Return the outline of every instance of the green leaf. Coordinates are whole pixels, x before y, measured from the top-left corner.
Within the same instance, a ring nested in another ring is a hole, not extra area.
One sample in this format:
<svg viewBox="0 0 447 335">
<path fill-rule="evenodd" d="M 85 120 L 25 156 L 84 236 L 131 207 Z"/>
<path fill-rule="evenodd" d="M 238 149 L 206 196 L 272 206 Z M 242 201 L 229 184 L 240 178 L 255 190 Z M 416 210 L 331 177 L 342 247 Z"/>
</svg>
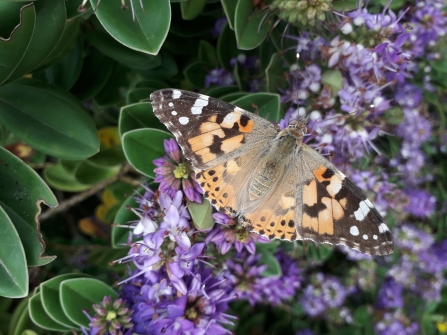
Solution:
<svg viewBox="0 0 447 335">
<path fill-rule="evenodd" d="M 19 303 L 15 309 L 9 326 L 8 335 L 22 335 L 27 332 L 35 331 L 41 333 L 41 328 L 38 328 L 32 321 L 29 316 L 29 312 L 28 308 L 29 298 L 32 296 L 28 296 Z"/>
<path fill-rule="evenodd" d="M 80 165 L 75 174 L 76 180 L 83 184 L 88 184 L 92 185 L 111 178 L 117 175 L 120 170 L 120 166 L 105 167 L 95 164 L 88 160 L 84 160 Z"/>
<path fill-rule="evenodd" d="M 75 173 L 79 165 L 75 167 L 77 168 L 73 172 L 69 172 L 59 163 L 49 167 L 44 170 L 44 178 L 47 183 L 52 187 L 59 190 L 63 191 L 74 192 L 79 192 L 84 191 L 92 187 L 88 184 L 83 184 L 78 181 L 75 176 Z"/>
<path fill-rule="evenodd" d="M 69 330 L 71 328 L 63 326 L 55 321 L 51 318 L 49 316 L 45 311 L 42 305 L 41 294 L 37 292 L 29 301 L 29 311 L 31 320 L 37 325 L 42 328 L 48 330 L 53 331 L 57 331 L 61 332 Z"/>
<path fill-rule="evenodd" d="M 81 12 L 78 10 L 81 3 L 77 0 L 65 0 L 65 3 L 67 15 L 67 19 L 71 19 L 79 17 L 84 15 L 85 13 Z M 89 2 L 88 1 L 85 5 L 85 6 L 87 10 L 86 12 L 92 10 Z"/>
<path fill-rule="evenodd" d="M 39 223 L 36 219 L 37 215 L 40 211 L 40 204 L 44 203 L 51 208 L 57 206 L 57 201 L 54 195 L 50 189 L 37 173 L 26 164 L 8 151 L 0 147 L 0 179 L 2 182 L 2 192 L 0 192 L 0 203 L 4 210 L 12 221 L 19 235 L 25 251 L 27 260 L 27 266 L 40 266 L 48 263 L 52 261 L 55 257 L 42 257 L 45 245 L 40 234 L 39 227 Z M 10 240 L 3 241 L 6 235 L 0 234 L 3 244 Z M 12 255 L 10 248 L 3 247 Z"/>
<path fill-rule="evenodd" d="M 65 26 L 66 21 L 65 0 L 39 0 L 34 3 L 36 15 L 33 34 L 27 49 L 15 70 L 8 79 L 9 82 L 20 77 L 28 73 L 37 67 L 52 51 L 57 45 L 62 36 Z"/>
<path fill-rule="evenodd" d="M 337 0 L 332 2 L 332 9 L 336 11 L 347 12 L 348 12 L 357 8 L 358 6 L 358 2 L 355 0 Z M 382 2 L 383 6 L 384 5 L 388 3 L 385 1 Z M 402 0 L 397 0 L 400 1 Z"/>
<path fill-rule="evenodd" d="M 113 298 L 117 298 L 118 294 L 108 285 L 98 280 L 90 278 L 80 278 L 76 279 L 69 279 L 62 282 L 60 286 L 60 299 L 62 306 L 62 308 L 68 319 L 78 325 L 88 328 L 89 321 L 87 317 L 83 314 L 82 309 L 91 310 L 93 304 L 97 304 L 101 302 L 105 296 L 110 296 Z"/>
<path fill-rule="evenodd" d="M 217 55 L 220 65 L 229 71 L 233 71 L 233 67 L 231 64 L 231 59 L 237 57 L 241 52 L 237 47 L 235 32 L 231 30 L 227 24 L 223 30 L 219 37 L 217 44 Z"/>
<path fill-rule="evenodd" d="M 64 27 L 62 36 L 58 43 L 55 47 L 37 67 L 36 65 L 35 71 L 42 69 L 55 64 L 62 60 L 65 56 L 73 47 L 78 39 L 80 32 L 79 26 L 81 18 L 77 18 L 75 19 L 67 20 Z"/>
<path fill-rule="evenodd" d="M 157 129 L 139 129 L 131 131 L 124 134 L 122 139 L 123 143 L 124 152 L 130 164 L 138 171 L 155 179 L 155 174 L 154 172 L 155 166 L 153 162 L 154 159 L 162 157 L 166 154 L 164 150 L 163 141 L 174 137 L 173 135 L 167 132 Z"/>
<path fill-rule="evenodd" d="M 232 93 L 226 94 L 218 98 L 221 100 L 231 103 L 250 94 L 252 94 L 248 92 L 236 92 Z M 250 106 L 252 107 L 251 104 Z"/>
<path fill-rule="evenodd" d="M 28 276 L 26 259 L 24 250 L 18 234 L 12 222 L 4 210 L 0 206 L 0 232 L 2 247 L 0 250 L 0 295 L 13 298 L 26 297 L 28 293 Z"/>
<path fill-rule="evenodd" d="M 343 83 L 341 71 L 332 69 L 329 69 L 323 72 L 321 80 L 322 84 L 331 86 L 332 91 L 332 95 L 333 97 L 337 96 L 337 93 L 342 89 Z"/>
<path fill-rule="evenodd" d="M 30 4 L 24 5 L 20 11 L 20 23 L 11 33 L 7 38 L 0 37 L 0 54 L 2 67 L 0 65 L 0 85 L 6 82 L 15 70 L 26 52 L 31 40 L 34 31 L 34 27 L 36 16 L 34 4 Z M 3 6 L 9 6 L 9 4 L 3 4 Z"/>
<path fill-rule="evenodd" d="M 283 59 L 279 54 L 275 53 L 272 56 L 266 70 L 266 87 L 268 91 L 274 93 L 281 89 L 285 89 L 288 85 L 286 77 L 284 74 Z"/>
<path fill-rule="evenodd" d="M 133 104 L 137 103 L 142 102 L 149 99 L 150 95 L 154 90 L 150 88 L 135 88 L 137 89 L 132 89 L 128 91 L 127 99 L 126 100 L 126 104 Z"/>
<path fill-rule="evenodd" d="M 120 43 L 115 39 L 103 28 L 98 20 L 94 16 L 89 20 L 84 33 L 84 37 L 96 48 L 103 54 L 128 67 L 138 70 L 145 70 L 157 67 L 161 64 L 161 57 L 150 55 L 146 53 L 133 50 Z"/>
<path fill-rule="evenodd" d="M 126 67 L 118 63 L 116 63 L 107 83 L 98 94 L 94 98 L 97 104 L 102 108 L 114 106 L 123 104 L 124 100 L 121 90 L 128 85 L 128 80 L 127 75 L 129 71 Z"/>
<path fill-rule="evenodd" d="M 199 46 L 199 60 L 204 63 L 208 64 L 211 67 L 216 67 L 217 63 L 217 57 L 216 50 L 213 45 L 205 41 L 201 40 Z"/>
<path fill-rule="evenodd" d="M 237 92 L 239 87 L 235 86 L 220 86 L 218 87 L 211 87 L 203 90 L 202 93 L 209 96 L 216 98 L 219 98 L 223 96 L 228 94 Z"/>
<path fill-rule="evenodd" d="M 117 226 L 116 225 L 120 225 L 126 226 L 132 221 L 139 219 L 137 215 L 128 208 L 138 208 L 139 204 L 135 200 L 134 196 L 129 196 L 122 204 L 119 209 L 114 219 L 115 224 L 112 228 L 111 235 L 111 242 L 113 248 L 128 248 L 128 239 L 131 229 Z M 136 190 L 136 193 L 143 194 L 145 189 L 140 188 Z"/>
<path fill-rule="evenodd" d="M 268 277 L 269 276 L 281 276 L 282 274 L 282 270 L 278 260 L 274 255 L 274 251 L 264 248 L 258 248 L 260 244 L 258 242 L 257 246 L 258 254 L 259 253 L 263 255 L 259 261 L 260 264 L 264 264 L 267 265 L 267 269 L 262 273 L 262 276 Z"/>
<path fill-rule="evenodd" d="M 196 18 L 200 15 L 204 8 L 207 2 L 207 0 L 186 0 L 188 1 L 184 1 L 180 2 L 181 9 L 182 13 L 182 18 L 185 20 L 192 20 Z"/>
<path fill-rule="evenodd" d="M 80 76 L 71 90 L 72 93 L 82 101 L 90 99 L 100 92 L 107 83 L 113 71 L 115 62 L 110 58 L 95 49 L 92 49 L 91 53 L 85 58 Z"/>
<path fill-rule="evenodd" d="M 232 103 L 246 110 L 251 111 L 255 111 L 253 104 L 257 105 L 259 115 L 273 122 L 278 122 L 280 117 L 280 97 L 278 94 L 264 93 L 256 93 L 254 94 L 250 94 L 238 99 L 233 101 Z"/>
<path fill-rule="evenodd" d="M 234 25 L 236 8 L 238 1 L 230 0 L 221 0 L 222 6 L 224 10 L 226 16 L 228 20 L 228 24 L 231 29 L 234 30 Z"/>
<path fill-rule="evenodd" d="M 234 25 L 238 48 L 244 50 L 250 50 L 255 48 L 261 44 L 266 37 L 269 30 L 272 24 L 272 18 L 266 18 L 267 12 L 262 12 L 256 9 L 251 0 L 239 0 L 236 7 Z"/>
<path fill-rule="evenodd" d="M 108 1 L 104 1 L 97 7 L 98 0 L 91 0 L 92 7 L 96 8 L 96 16 L 107 31 L 119 42 L 131 49 L 154 55 L 158 53 L 168 33 L 171 17 L 170 4 L 169 0 L 129 0 L 133 2 L 132 11 L 130 7 L 125 11 L 120 6 L 115 3 Z M 140 1 L 144 8 L 143 10 L 140 5 Z M 134 12 L 135 18 L 132 17 Z"/>
<path fill-rule="evenodd" d="M 295 39 L 285 37 L 284 34 L 287 28 L 287 35 L 294 36 L 299 36 L 300 32 L 298 29 L 283 21 L 281 21 L 273 30 L 270 37 L 279 55 L 282 55 L 283 59 L 289 66 L 293 65 L 297 63 L 297 59 L 296 46 L 297 43 Z"/>
<path fill-rule="evenodd" d="M 85 274 L 75 273 L 70 273 L 57 276 L 45 282 L 40 285 L 40 293 L 42 305 L 46 313 L 51 318 L 58 323 L 62 325 L 71 329 L 80 329 L 78 325 L 74 323 L 64 314 L 61 303 L 60 298 L 60 285 L 63 281 L 68 279 L 88 277 L 89 276 Z"/>
<path fill-rule="evenodd" d="M 194 225 L 198 231 L 208 231 L 213 228 L 215 222 L 213 216 L 212 217 L 213 212 L 213 208 L 211 204 L 207 199 L 203 198 L 202 203 L 200 204 L 193 202 L 189 202 L 187 207 L 191 216 Z"/>
<path fill-rule="evenodd" d="M 144 128 L 154 128 L 166 131 L 167 129 L 158 119 L 154 114 L 152 108 L 152 104 L 149 102 L 142 102 L 126 106 L 121 109 L 119 123 L 119 132 L 122 137 L 123 134 L 132 130 Z"/>
<path fill-rule="evenodd" d="M 76 160 L 91 156 L 99 151 L 99 142 L 94 123 L 87 114 L 83 105 L 74 97 L 64 90 L 52 85 L 31 78 L 21 78 L 11 83 L 0 87 L 0 99 L 4 101 L 0 106 L 0 121 L 13 133 L 18 137 L 40 151 L 61 158 Z"/>
<path fill-rule="evenodd" d="M 195 62 L 185 68 L 184 73 L 184 75 L 189 82 L 195 87 L 200 88 L 204 88 L 205 86 L 205 78 L 208 73 L 211 69 L 209 64 L 201 62 Z"/>
<path fill-rule="evenodd" d="M 51 67 L 45 69 L 45 73 L 48 80 L 51 84 L 59 86 L 67 90 L 71 89 L 78 79 L 81 73 L 83 64 L 83 43 L 82 39 L 79 39 L 73 48 L 67 53 L 65 57 Z"/>
<path fill-rule="evenodd" d="M 163 80 L 168 79 L 174 76 L 178 73 L 178 67 L 173 57 L 169 53 L 161 51 L 160 53 L 162 61 L 161 65 L 155 68 L 149 70 L 141 71 L 140 73 L 147 78 L 154 79 Z"/>
</svg>

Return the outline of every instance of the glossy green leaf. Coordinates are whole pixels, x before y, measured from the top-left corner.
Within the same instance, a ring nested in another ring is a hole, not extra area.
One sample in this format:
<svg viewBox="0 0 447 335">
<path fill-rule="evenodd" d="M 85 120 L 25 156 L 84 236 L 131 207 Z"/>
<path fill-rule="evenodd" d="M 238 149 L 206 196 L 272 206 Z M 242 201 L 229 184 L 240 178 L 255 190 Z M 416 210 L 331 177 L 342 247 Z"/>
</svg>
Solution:
<svg viewBox="0 0 447 335">
<path fill-rule="evenodd" d="M 169 0 L 140 0 L 144 8 L 141 8 L 139 0 L 129 0 L 133 2 L 133 11 L 129 8 L 124 10 L 118 5 L 112 2 L 103 2 L 97 7 L 98 0 L 91 0 L 92 7 L 96 8 L 96 16 L 107 31 L 118 41 L 127 47 L 135 50 L 154 55 L 158 53 L 168 33 L 171 17 L 170 4 Z M 131 17 L 134 11 L 135 18 Z"/>
<path fill-rule="evenodd" d="M 220 97 L 228 94 L 237 92 L 238 91 L 238 87 L 236 86 L 220 86 L 218 87 L 211 87 L 203 90 L 202 92 L 203 94 L 217 98 L 221 98 Z"/>
<path fill-rule="evenodd" d="M 34 3 L 36 13 L 36 17 L 33 34 L 27 49 L 15 70 L 8 79 L 9 82 L 24 75 L 36 68 L 58 44 L 62 36 L 66 21 L 65 0 L 39 0 Z"/>
<path fill-rule="evenodd" d="M 217 65 L 217 57 L 216 50 L 213 45 L 205 41 L 201 40 L 199 46 L 199 60 L 204 63 L 208 64 L 212 67 L 216 67 Z"/>
<path fill-rule="evenodd" d="M 73 322 L 67 317 L 63 311 L 60 299 L 60 285 L 63 281 L 68 279 L 88 277 L 88 275 L 76 273 L 70 273 L 57 276 L 45 282 L 40 285 L 40 290 L 41 302 L 46 314 L 56 322 L 60 324 L 65 327 L 72 329 L 79 329 L 79 326 Z"/>
<path fill-rule="evenodd" d="M 233 71 L 233 67 L 231 64 L 231 59 L 237 57 L 241 52 L 237 47 L 235 32 L 227 25 L 226 25 L 223 30 L 219 37 L 217 45 L 217 55 L 220 65 L 229 71 Z"/>
<path fill-rule="evenodd" d="M 71 159 L 81 159 L 94 155 L 99 149 L 99 142 L 94 123 L 87 114 L 83 105 L 74 97 L 63 89 L 34 79 L 22 78 L 0 87 L 0 98 L 3 102 L 0 106 L 0 121 L 15 135 L 40 151 L 60 158 Z"/>
<path fill-rule="evenodd" d="M 96 48 L 105 55 L 126 66 L 138 70 L 147 70 L 159 66 L 161 63 L 161 57 L 157 55 L 157 56 L 150 55 L 146 53 L 133 50 L 127 47 L 115 39 L 103 28 L 98 20 L 94 17 L 88 21 L 88 24 L 84 30 L 84 37 Z"/>
<path fill-rule="evenodd" d="M 54 195 L 50 189 L 37 173 L 26 164 L 8 151 L 0 147 L 0 180 L 2 180 L 2 192 L 0 192 L 0 203 L 12 221 L 21 239 L 26 255 L 28 266 L 38 266 L 46 264 L 53 260 L 55 257 L 42 257 L 45 245 L 41 237 L 39 229 L 39 223 L 35 221 L 42 202 L 51 207 L 57 206 L 57 201 Z M 4 234 L 0 234 L 0 239 L 4 244 L 3 238 Z"/>
<path fill-rule="evenodd" d="M 269 92 L 274 93 L 278 92 L 279 90 L 287 88 L 288 84 L 286 77 L 284 74 L 285 70 L 283 66 L 284 59 L 278 54 L 276 53 L 272 55 L 272 56 L 266 70 L 266 87 Z"/>
<path fill-rule="evenodd" d="M 71 50 L 77 41 L 79 37 L 80 33 L 80 26 L 81 18 L 75 18 L 77 19 L 66 20 L 62 35 L 57 45 L 47 56 L 36 68 L 37 70 L 46 68 L 53 65 L 57 63 L 65 57 L 67 53 Z"/>
<path fill-rule="evenodd" d="M 7 81 L 7 80 L 15 70 L 26 52 L 31 40 L 34 30 L 34 26 L 36 18 L 35 8 L 33 4 L 27 4 L 29 5 L 24 5 L 20 12 L 20 24 L 11 32 L 10 36 L 4 38 L 0 36 L 0 54 L 2 66 L 0 66 L 0 85 Z"/>
<path fill-rule="evenodd" d="M 62 191 L 75 192 L 80 192 L 88 189 L 92 186 L 88 184 L 83 184 L 78 181 L 75 176 L 75 170 L 71 173 L 67 172 L 60 163 L 51 166 L 45 169 L 43 174 L 45 180 L 50 186 L 54 188 Z"/>
<path fill-rule="evenodd" d="M 282 56 L 284 61 L 290 66 L 291 65 L 296 64 L 297 60 L 296 55 L 296 47 L 297 43 L 295 39 L 285 37 L 284 34 L 295 36 L 299 36 L 300 32 L 297 28 L 283 21 L 281 21 L 275 28 L 271 33 L 270 38 L 276 49 L 278 54 Z"/>
<path fill-rule="evenodd" d="M 71 89 L 78 79 L 81 73 L 83 64 L 83 43 L 82 39 L 79 39 L 73 48 L 67 53 L 65 57 L 51 67 L 45 69 L 45 73 L 48 80 L 51 84 L 59 86 L 67 90 Z"/>
<path fill-rule="evenodd" d="M 250 94 L 249 92 L 241 92 L 237 91 L 239 92 L 229 93 L 224 95 L 219 98 L 220 99 L 227 102 L 231 103 Z"/>
<path fill-rule="evenodd" d="M 200 88 L 204 88 L 205 86 L 205 78 L 208 73 L 212 69 L 209 64 L 201 62 L 196 62 L 186 67 L 184 71 L 184 75 L 189 82 L 195 87 Z"/>
<path fill-rule="evenodd" d="M 18 234 L 12 222 L 4 210 L 0 206 L 0 235 L 2 246 L 0 249 L 0 295 L 13 298 L 24 297 L 28 294 L 28 276 L 26 259 L 24 250 Z"/>
<path fill-rule="evenodd" d="M 180 3 L 182 14 L 182 18 L 185 20 L 192 20 L 196 18 L 200 15 L 204 8 L 207 2 L 207 0 L 186 0 L 188 1 L 183 1 Z"/>
<path fill-rule="evenodd" d="M 140 73 L 147 78 L 151 79 L 155 79 L 162 80 L 168 79 L 174 76 L 178 73 L 178 67 L 173 57 L 169 53 L 161 51 L 160 53 L 162 61 L 161 65 L 155 68 L 148 70 L 141 71 Z"/>
<path fill-rule="evenodd" d="M 337 0 L 332 2 L 332 9 L 336 11 L 347 12 L 348 12 L 357 8 L 358 8 L 358 2 L 355 0 Z M 386 6 L 387 2 L 382 0 L 381 1 L 384 6 L 385 4 Z"/>
<path fill-rule="evenodd" d="M 66 331 L 70 329 L 70 328 L 63 326 L 55 321 L 51 318 L 49 316 L 45 311 L 42 305 L 41 296 L 40 292 L 29 299 L 29 311 L 31 319 L 35 324 L 44 329 L 52 331 Z"/>
<path fill-rule="evenodd" d="M 9 327 L 8 331 L 8 335 L 23 335 L 27 331 L 37 331 L 41 332 L 41 328 L 37 327 L 32 321 L 29 316 L 29 312 L 28 308 L 29 298 L 32 296 L 28 296 L 20 302 L 14 311 Z"/>
<path fill-rule="evenodd" d="M 130 164 L 138 171 L 148 176 L 155 178 L 155 174 L 154 172 L 155 166 L 153 162 L 154 159 L 162 157 L 166 154 L 164 150 L 163 141 L 174 137 L 173 135 L 167 132 L 157 129 L 139 129 L 127 132 L 122 137 L 124 152 Z"/>
<path fill-rule="evenodd" d="M 150 88 L 137 88 L 128 91 L 127 99 L 126 104 L 133 104 L 146 101 L 149 100 L 150 95 L 154 90 Z"/>
<path fill-rule="evenodd" d="M 108 285 L 98 280 L 90 278 L 79 278 L 75 279 L 69 279 L 62 282 L 60 286 L 60 299 L 63 311 L 70 320 L 71 321 L 80 326 L 88 327 L 89 320 L 82 311 L 83 309 L 87 310 L 91 310 L 93 304 L 97 304 L 101 302 L 105 296 L 110 296 L 113 298 L 117 298 L 117 293 Z"/>
<path fill-rule="evenodd" d="M 113 167 L 117 165 L 120 165 L 125 162 L 125 157 L 120 143 L 111 147 L 107 148 L 101 148 L 100 152 L 93 156 L 87 160 L 97 166 L 106 167 Z"/>
<path fill-rule="evenodd" d="M 207 199 L 203 199 L 202 203 L 200 204 L 193 202 L 189 202 L 187 207 L 194 225 L 198 231 L 208 231 L 213 228 L 215 222 L 213 216 L 212 217 L 213 212 L 213 208 L 211 204 Z"/>
<path fill-rule="evenodd" d="M 91 53 L 86 57 L 85 57 L 81 73 L 73 88 L 70 91 L 82 101 L 90 99 L 100 92 L 107 83 L 113 71 L 115 62 L 96 49 L 92 49 Z"/>
<path fill-rule="evenodd" d="M 269 30 L 272 24 L 272 18 L 267 16 L 267 12 L 257 10 L 251 0 L 239 0 L 236 7 L 234 25 L 237 42 L 239 49 L 246 50 L 250 50 L 255 48 L 261 44 L 266 37 Z"/>
<path fill-rule="evenodd" d="M 133 230 L 125 227 L 121 227 L 115 226 L 117 225 L 128 226 L 129 222 L 134 221 L 139 219 L 137 215 L 128 208 L 138 208 L 139 204 L 135 201 L 134 195 L 127 198 L 122 204 L 119 209 L 114 219 L 114 223 L 117 224 L 113 226 L 112 225 L 111 238 L 112 247 L 117 248 L 128 248 L 128 241 L 129 233 Z M 144 192 L 144 188 L 140 188 L 135 192 L 141 194 Z"/>
<path fill-rule="evenodd" d="M 265 244 L 259 243 L 256 244 L 257 253 L 261 254 L 262 256 L 260 260 L 259 259 L 259 264 L 267 265 L 267 269 L 261 274 L 266 277 L 271 276 L 281 276 L 282 274 L 282 270 L 278 260 L 275 256 L 274 254 L 276 250 L 277 249 L 273 249 L 269 246 L 265 248 Z"/>
<path fill-rule="evenodd" d="M 166 131 L 166 127 L 162 124 L 154 114 L 152 108 L 151 102 L 141 102 L 135 104 L 129 105 L 122 108 L 121 110 L 119 122 L 119 132 L 122 137 L 123 134 L 132 130 L 143 128 L 154 128 Z"/>
<path fill-rule="evenodd" d="M 339 70 L 329 69 L 323 72 L 321 80 L 321 83 L 330 86 L 332 90 L 332 95 L 333 97 L 337 96 L 337 93 L 342 89 L 343 83 L 343 78 L 341 73 Z"/>
<path fill-rule="evenodd" d="M 98 94 L 94 98 L 97 104 L 102 108 L 107 107 L 115 106 L 124 104 L 124 99 L 122 91 L 128 84 L 129 81 L 127 75 L 129 71 L 126 67 L 120 64 L 115 62 L 113 70 L 106 84 Z"/>
<path fill-rule="evenodd" d="M 92 162 L 88 160 L 86 160 L 81 163 L 79 167 L 76 171 L 75 176 L 77 181 L 83 184 L 88 184 L 92 185 L 113 177 L 117 175 L 120 170 L 120 166 L 105 167 L 97 165 Z"/>
<path fill-rule="evenodd" d="M 256 110 L 253 106 L 254 103 L 257 107 L 259 115 L 273 122 L 278 122 L 280 117 L 280 97 L 278 94 L 264 93 L 256 93 L 247 95 L 232 102 L 232 103 L 242 108 L 253 112 Z"/>
<path fill-rule="evenodd" d="M 232 0 L 221 0 L 222 6 L 224 10 L 226 16 L 228 20 L 228 24 L 231 29 L 234 30 L 234 25 L 236 8 L 238 1 Z"/>
</svg>

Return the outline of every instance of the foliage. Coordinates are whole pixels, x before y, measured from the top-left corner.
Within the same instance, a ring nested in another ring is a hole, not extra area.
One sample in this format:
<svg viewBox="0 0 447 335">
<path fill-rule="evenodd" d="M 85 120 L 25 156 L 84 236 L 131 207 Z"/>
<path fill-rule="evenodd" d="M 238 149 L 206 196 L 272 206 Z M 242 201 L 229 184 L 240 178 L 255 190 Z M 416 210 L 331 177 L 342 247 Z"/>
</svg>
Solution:
<svg viewBox="0 0 447 335">
<path fill-rule="evenodd" d="M 447 17 L 443 3 L 436 0 L 401 1 L 369 1 L 366 5 L 355 1 L 282 0 L 266 1 L 237 0 L 125 0 L 119 1 L 93 0 L 0 0 L 0 244 L 0 334 L 83 332 L 87 334 L 223 334 L 228 333 L 303 334 L 434 334 L 447 332 L 447 290 L 444 284 L 447 265 L 446 176 L 446 49 Z M 368 195 L 393 229 L 396 247 L 391 256 L 373 258 L 346 248 L 302 242 L 269 241 L 249 231 L 224 214 L 215 212 L 198 185 L 192 168 L 163 124 L 154 116 L 149 99 L 151 92 L 172 87 L 199 92 L 234 104 L 278 124 L 282 128 L 299 116 L 309 115 L 307 143 L 326 155 Z"/>
</svg>

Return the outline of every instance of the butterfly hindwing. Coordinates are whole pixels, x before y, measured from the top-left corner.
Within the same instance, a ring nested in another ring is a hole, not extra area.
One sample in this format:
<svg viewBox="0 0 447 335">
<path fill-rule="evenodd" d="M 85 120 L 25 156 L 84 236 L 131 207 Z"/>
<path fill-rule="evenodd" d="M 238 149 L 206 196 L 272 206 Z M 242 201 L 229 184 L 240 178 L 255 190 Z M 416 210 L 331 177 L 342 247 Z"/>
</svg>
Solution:
<svg viewBox="0 0 447 335">
<path fill-rule="evenodd" d="M 155 114 L 168 128 L 174 134 L 186 157 L 192 161 L 194 167 L 198 169 L 207 169 L 224 163 L 232 158 L 239 156 L 264 143 L 275 137 L 278 131 L 272 123 L 252 113 L 220 100 L 200 94 L 176 89 L 162 89 L 151 94 L 152 105 Z"/>
<path fill-rule="evenodd" d="M 393 249 L 393 239 L 390 231 L 379 213 L 359 188 L 326 159 L 308 146 L 303 144 L 301 164 L 303 179 L 300 192 L 297 191 L 297 196 L 302 198 L 302 220 L 298 222 L 298 232 L 305 239 L 310 239 L 319 243 L 341 244 L 368 254 L 375 255 L 389 254 Z"/>
</svg>

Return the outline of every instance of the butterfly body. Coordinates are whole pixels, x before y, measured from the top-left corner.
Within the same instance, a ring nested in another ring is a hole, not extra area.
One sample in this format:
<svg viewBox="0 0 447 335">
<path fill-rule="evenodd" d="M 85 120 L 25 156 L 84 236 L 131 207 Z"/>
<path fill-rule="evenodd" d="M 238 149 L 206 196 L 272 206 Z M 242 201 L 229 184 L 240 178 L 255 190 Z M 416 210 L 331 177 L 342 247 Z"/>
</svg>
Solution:
<svg viewBox="0 0 447 335">
<path fill-rule="evenodd" d="M 302 142 L 306 132 L 306 120 L 291 121 L 287 128 L 281 130 L 274 124 L 254 114 L 222 101 L 196 93 L 172 89 L 165 89 L 153 93 L 151 97 L 155 115 L 161 120 L 176 137 L 186 157 L 191 160 L 199 183 L 205 195 L 218 210 L 238 219 L 246 228 L 272 239 L 294 240 L 309 239 L 319 243 L 341 244 L 372 255 L 383 255 L 393 252 L 393 242 L 391 232 L 374 206 L 353 183 L 330 162 L 313 149 Z"/>
</svg>

